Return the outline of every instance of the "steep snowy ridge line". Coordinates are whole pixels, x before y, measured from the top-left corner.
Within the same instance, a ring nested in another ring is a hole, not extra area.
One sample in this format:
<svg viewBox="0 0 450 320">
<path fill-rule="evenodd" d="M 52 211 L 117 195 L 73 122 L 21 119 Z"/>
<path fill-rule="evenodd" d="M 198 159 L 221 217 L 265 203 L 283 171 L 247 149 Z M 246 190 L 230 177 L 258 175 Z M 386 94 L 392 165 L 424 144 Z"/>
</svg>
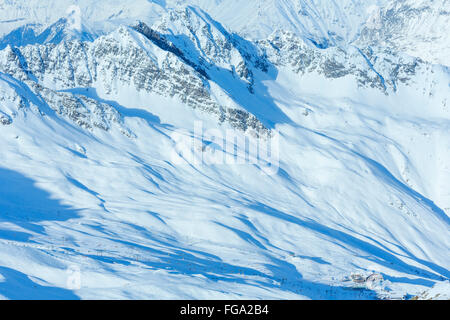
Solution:
<svg viewBox="0 0 450 320">
<path fill-rule="evenodd" d="M 168 42 L 165 38 L 150 28 L 143 22 L 139 22 L 136 26 L 132 26 L 132 28 L 142 34 L 159 47 L 164 50 L 171 52 L 183 60 L 186 64 L 190 66 L 198 72 L 204 77 L 209 80 L 207 73 L 200 67 L 185 57 L 182 51 L 175 47 L 172 43 Z"/>
<path fill-rule="evenodd" d="M 49 81 L 49 76 L 54 77 L 50 86 L 59 89 L 91 86 L 97 79 L 97 65 L 96 56 L 100 50 L 107 50 L 111 44 L 117 48 L 121 48 L 122 44 L 111 37 L 119 35 L 126 41 L 134 43 L 136 54 L 143 55 L 143 49 L 136 43 L 127 29 L 123 27 L 114 34 L 108 37 L 99 39 L 93 43 L 77 41 L 39 47 L 28 46 L 21 50 L 9 47 L 3 51 L 8 57 L 8 61 L 16 61 L 17 69 L 8 63 L 3 66 L 2 70 L 23 80 L 28 79 L 40 83 L 45 79 Z M 204 85 L 206 80 L 193 74 L 176 60 L 180 58 L 182 62 L 186 61 L 182 52 L 171 47 L 167 50 L 163 47 L 161 52 L 156 54 L 162 58 L 165 54 L 181 68 L 181 74 L 185 73 L 196 81 L 187 82 L 178 75 L 173 74 L 173 70 L 170 64 L 166 66 L 166 62 L 162 62 L 162 67 L 169 70 L 174 76 L 161 75 L 159 68 L 146 56 L 142 62 L 144 68 L 151 68 L 153 73 L 159 73 L 155 80 L 165 81 L 170 78 L 182 84 L 173 90 L 172 97 L 178 90 L 182 100 L 195 108 L 200 107 L 206 111 L 217 114 L 221 122 L 228 121 L 233 125 L 240 128 L 244 131 L 248 129 L 255 130 L 257 134 L 266 134 L 267 130 L 258 121 L 255 117 L 241 110 L 223 107 L 214 102 L 210 96 L 208 87 Z M 55 56 L 55 52 L 62 52 L 67 59 L 67 64 L 61 63 L 59 59 L 52 62 L 56 68 L 62 67 L 69 76 L 66 80 L 60 79 L 60 74 L 49 74 L 47 57 L 45 63 L 42 63 L 42 55 L 49 56 Z M 136 72 L 134 79 L 138 91 L 143 89 L 147 91 L 156 90 L 160 93 L 166 95 L 161 86 L 156 87 L 150 83 L 154 82 L 148 73 L 143 80 L 141 75 Z M 110 85 L 111 80 L 104 80 L 106 93 L 110 93 L 113 89 Z M 74 58 L 68 53 L 73 50 L 77 50 L 77 61 L 69 61 Z M 185 66 L 189 68 L 193 67 L 196 71 L 200 70 L 196 65 L 190 63 Z M 74 68 L 70 66 L 74 64 L 80 65 L 77 69 L 78 74 L 74 74 Z M 26 52 L 28 59 L 24 59 L 22 51 Z M 41 85 L 32 84 L 35 88 L 40 89 Z M 203 71 L 200 76 L 208 75 Z M 83 68 L 85 73 L 79 73 Z M 174 57 L 169 54 L 175 52 Z M 33 58 L 39 56 L 38 60 Z M 40 80 L 35 79 L 36 75 Z"/>
</svg>

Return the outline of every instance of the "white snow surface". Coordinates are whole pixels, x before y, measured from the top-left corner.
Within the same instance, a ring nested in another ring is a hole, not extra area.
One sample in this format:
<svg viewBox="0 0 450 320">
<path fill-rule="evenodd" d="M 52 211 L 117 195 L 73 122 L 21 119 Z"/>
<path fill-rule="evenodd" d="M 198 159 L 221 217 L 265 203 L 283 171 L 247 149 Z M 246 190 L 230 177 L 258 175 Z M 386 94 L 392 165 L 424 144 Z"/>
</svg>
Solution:
<svg viewBox="0 0 450 320">
<path fill-rule="evenodd" d="M 378 88 L 358 87 L 353 75 L 332 79 L 317 72 L 297 73 L 283 63 L 267 74 L 255 69 L 254 101 L 239 86 L 219 87 L 230 78 L 205 80 L 215 101 L 253 111 L 279 135 L 279 169 L 270 175 L 261 163 L 219 164 L 197 161 L 187 156 L 200 143 L 204 160 L 223 155 L 228 151 L 215 142 L 205 146 L 193 129 L 200 120 L 205 130 L 213 129 L 225 135 L 227 129 L 249 140 L 249 149 L 264 140 L 235 129 L 200 110 L 191 108 L 177 98 L 140 90 L 115 79 L 109 92 L 97 81 L 89 88 L 67 88 L 48 75 L 35 81 L 58 92 L 70 90 L 115 107 L 124 121 L 106 130 L 86 130 L 55 111 L 29 87 L 31 83 L 0 71 L 0 298 L 9 299 L 393 299 L 447 297 L 450 275 L 450 89 L 450 72 L 440 56 L 422 42 L 419 55 L 404 46 L 400 50 L 432 62 L 410 82 L 396 84 L 395 91 L 384 92 Z M 331 1 L 255 1 L 183 1 L 183 5 L 197 5 L 225 26 L 250 39 L 263 39 L 278 29 L 297 32 L 300 38 L 320 45 L 345 47 L 357 40 L 366 22 L 371 29 L 379 26 L 373 14 L 389 1 Z M 144 50 L 150 59 L 162 65 L 165 57 L 161 50 L 123 26 L 142 20 L 160 27 L 161 15 L 178 4 L 174 1 L 86 1 L 37 1 L 0 0 L 0 32 L 4 35 L 25 24 L 35 23 L 41 31 L 65 15 L 69 6 L 75 4 L 81 8 L 84 30 L 96 38 L 93 45 L 115 39 L 124 46 L 132 45 Z M 229 61 L 221 62 L 224 69 L 244 58 L 234 50 Z M 175 37 L 185 30 L 176 24 L 168 26 Z M 413 38 L 407 30 L 401 44 Z M 369 280 L 372 275 L 381 275 L 377 283 Z M 119 38 L 128 31 L 135 38 Z M 209 45 L 199 38 L 198 48 Z M 6 61 L 8 46 L 0 55 Z M 216 27 L 211 34 L 221 39 Z M 217 68 L 216 77 L 226 74 Z M 331 47 L 324 54 L 335 55 Z M 237 151 L 243 146 L 235 142 Z"/>
</svg>

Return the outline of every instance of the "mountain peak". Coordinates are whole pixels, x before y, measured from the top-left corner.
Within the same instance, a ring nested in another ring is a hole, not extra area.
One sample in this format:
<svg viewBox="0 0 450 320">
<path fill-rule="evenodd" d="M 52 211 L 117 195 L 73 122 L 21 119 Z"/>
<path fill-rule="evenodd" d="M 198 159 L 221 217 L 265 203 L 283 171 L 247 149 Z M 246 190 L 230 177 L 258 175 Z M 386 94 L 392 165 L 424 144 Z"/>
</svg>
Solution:
<svg viewBox="0 0 450 320">
<path fill-rule="evenodd" d="M 450 71 L 446 65 L 448 5 L 445 1 L 341 0 L 77 0 L 0 0 L 0 281 L 0 299 L 110 298 L 155 299 L 397 299 L 446 297 L 449 290 L 450 160 Z"/>
</svg>

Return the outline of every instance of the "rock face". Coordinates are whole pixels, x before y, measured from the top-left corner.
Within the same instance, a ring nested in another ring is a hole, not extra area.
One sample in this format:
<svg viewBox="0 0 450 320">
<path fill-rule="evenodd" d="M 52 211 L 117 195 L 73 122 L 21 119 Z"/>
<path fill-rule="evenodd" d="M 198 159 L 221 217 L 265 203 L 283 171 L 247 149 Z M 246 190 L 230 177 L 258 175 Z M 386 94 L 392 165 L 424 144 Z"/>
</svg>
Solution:
<svg viewBox="0 0 450 320">
<path fill-rule="evenodd" d="M 0 49 L 5 49 L 8 45 L 21 46 L 49 43 L 57 44 L 65 40 L 78 39 L 89 41 L 94 40 L 94 35 L 92 35 L 86 30 L 75 30 L 71 28 L 67 18 L 61 18 L 57 21 L 46 28 L 39 24 L 26 24 L 14 30 L 3 36 L 0 40 Z"/>
<path fill-rule="evenodd" d="M 368 20 L 362 29 L 360 37 L 355 44 L 359 46 L 367 46 L 382 45 L 398 52 L 404 52 L 430 62 L 450 66 L 450 59 L 448 55 L 450 47 L 450 42 L 447 35 L 441 31 L 447 29 L 450 22 L 450 2 L 446 0 L 425 1 L 421 0 L 404 0 L 402 1 L 392 1 L 384 7 L 374 7 Z"/>
</svg>

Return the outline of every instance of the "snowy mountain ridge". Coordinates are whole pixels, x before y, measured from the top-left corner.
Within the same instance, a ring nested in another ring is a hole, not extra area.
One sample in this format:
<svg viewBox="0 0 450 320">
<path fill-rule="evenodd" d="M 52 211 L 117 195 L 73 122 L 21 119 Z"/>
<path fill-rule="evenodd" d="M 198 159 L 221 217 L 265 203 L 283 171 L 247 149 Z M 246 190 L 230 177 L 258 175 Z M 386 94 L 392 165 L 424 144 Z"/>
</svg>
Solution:
<svg viewBox="0 0 450 320">
<path fill-rule="evenodd" d="M 81 0 L 48 0 L 43 4 L 36 0 L 27 1 L 17 0 L 1 0 L 0 5 L 0 32 L 5 43 L 25 25 L 32 25 L 39 33 L 63 17 L 73 18 L 74 9 L 79 15 L 81 36 L 96 36 L 110 32 L 120 25 L 130 25 L 140 20 L 150 25 L 160 20 L 161 14 L 190 5 L 199 7 L 210 14 L 213 19 L 222 23 L 229 29 L 242 34 L 244 38 L 261 40 L 271 35 L 275 30 L 293 32 L 317 46 L 321 47 L 338 46 L 356 42 L 361 46 L 371 45 L 380 37 L 380 42 L 412 55 L 434 63 L 449 64 L 444 53 L 449 44 L 444 34 L 449 21 L 448 9 L 449 5 L 448 0 L 431 1 L 385 0 L 356 1 L 350 0 L 331 1 L 325 0 L 303 0 L 299 1 L 289 0 L 245 0 L 227 1 L 191 0 L 187 1 L 171 0 L 162 1 L 132 0 L 99 1 Z"/>
<path fill-rule="evenodd" d="M 173 298 L 400 299 L 448 296 L 449 285 L 450 143 L 449 72 L 445 34 L 447 1 L 413 3 L 409 1 L 305 1 L 201 1 L 32 1 L 2 0 L 0 6 L 0 145 L 0 298 Z M 430 15 L 436 19 L 418 29 L 404 21 L 429 21 Z M 266 155 L 262 149 L 277 145 Z M 81 21 L 72 15 L 80 9 Z"/>
</svg>

